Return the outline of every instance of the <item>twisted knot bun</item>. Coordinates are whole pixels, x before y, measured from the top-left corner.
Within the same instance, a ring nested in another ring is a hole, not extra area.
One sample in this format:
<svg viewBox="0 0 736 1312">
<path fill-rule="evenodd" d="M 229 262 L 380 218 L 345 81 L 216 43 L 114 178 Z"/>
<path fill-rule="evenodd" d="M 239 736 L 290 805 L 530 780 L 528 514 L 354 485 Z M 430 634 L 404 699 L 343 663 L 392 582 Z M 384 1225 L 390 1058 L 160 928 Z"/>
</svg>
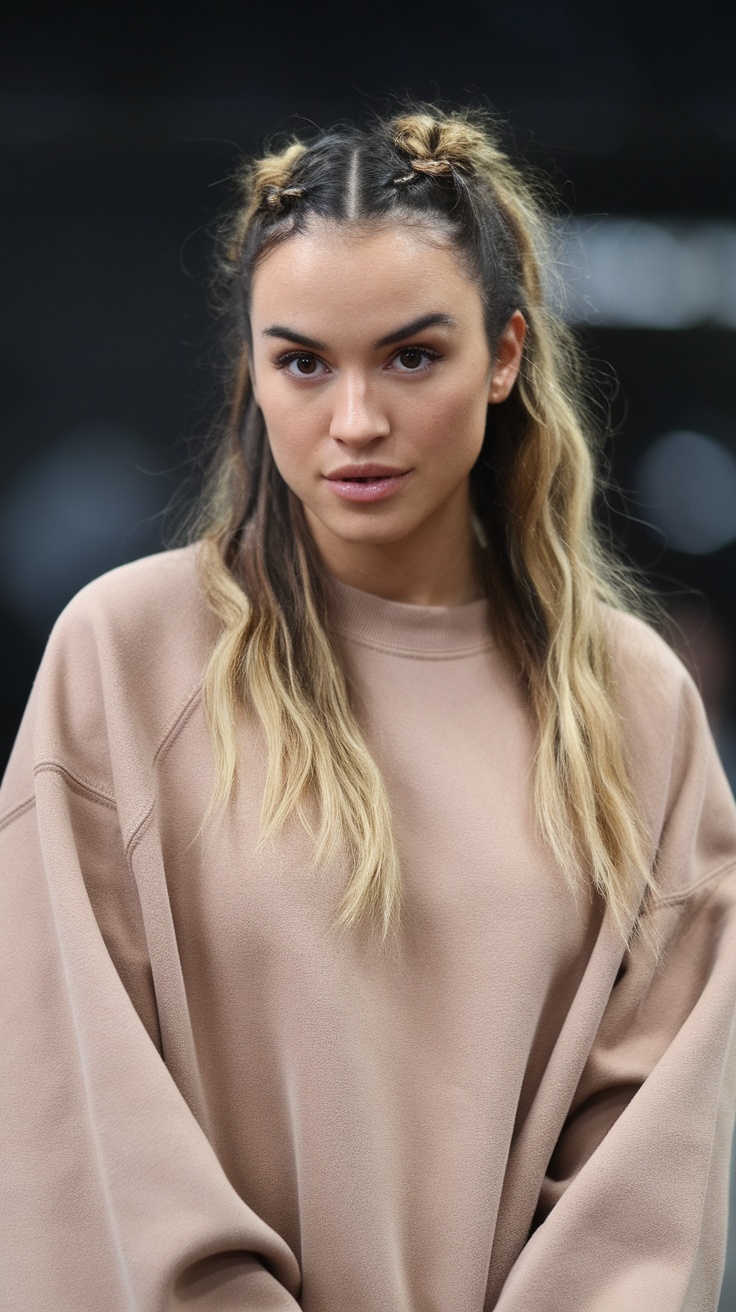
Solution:
<svg viewBox="0 0 736 1312">
<path fill-rule="evenodd" d="M 397 117 L 391 124 L 393 146 L 406 158 L 413 173 L 403 174 L 393 180 L 397 184 L 413 181 L 417 173 L 436 177 L 451 176 L 457 172 L 473 175 L 482 170 L 488 153 L 488 140 L 484 133 L 458 116 L 438 117 L 422 113 Z"/>
<path fill-rule="evenodd" d="M 306 190 L 293 183 L 294 168 L 306 152 L 307 146 L 295 141 L 279 154 L 267 155 L 254 163 L 241 175 L 241 184 L 246 202 L 242 218 L 243 232 L 259 209 L 278 213 L 287 207 L 289 203 L 302 197 Z"/>
<path fill-rule="evenodd" d="M 276 215 L 286 211 L 289 205 L 306 194 L 306 189 L 292 184 L 293 171 L 298 162 L 306 153 L 307 147 L 299 142 L 294 142 L 281 153 L 268 155 L 250 164 L 240 172 L 238 181 L 242 202 L 223 251 L 225 263 L 233 268 L 238 265 L 246 235 L 255 216 L 260 211 Z"/>
</svg>

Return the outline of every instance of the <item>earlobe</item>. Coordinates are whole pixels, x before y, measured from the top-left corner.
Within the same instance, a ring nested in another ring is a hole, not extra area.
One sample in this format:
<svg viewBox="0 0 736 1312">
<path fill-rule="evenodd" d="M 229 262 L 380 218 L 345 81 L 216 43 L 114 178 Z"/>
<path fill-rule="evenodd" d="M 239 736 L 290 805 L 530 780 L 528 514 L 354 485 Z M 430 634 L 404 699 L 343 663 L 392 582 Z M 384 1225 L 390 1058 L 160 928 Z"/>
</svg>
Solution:
<svg viewBox="0 0 736 1312">
<path fill-rule="evenodd" d="M 517 310 L 511 317 L 498 343 L 494 368 L 489 391 L 489 403 L 494 404 L 504 401 L 510 393 L 518 376 L 521 363 L 526 330 L 526 322 L 521 312 Z"/>
</svg>

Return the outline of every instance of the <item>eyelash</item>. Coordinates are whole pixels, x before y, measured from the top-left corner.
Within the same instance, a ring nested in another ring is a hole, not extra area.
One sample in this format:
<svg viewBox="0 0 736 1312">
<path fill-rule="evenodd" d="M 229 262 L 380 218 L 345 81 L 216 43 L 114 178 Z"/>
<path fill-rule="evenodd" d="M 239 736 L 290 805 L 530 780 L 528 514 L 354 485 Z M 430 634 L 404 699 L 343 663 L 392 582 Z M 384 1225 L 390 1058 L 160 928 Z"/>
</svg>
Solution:
<svg viewBox="0 0 736 1312">
<path fill-rule="evenodd" d="M 280 370 L 285 370 L 292 361 L 305 358 L 318 361 L 325 369 L 329 369 L 320 358 L 312 352 L 301 350 L 292 350 L 276 358 L 273 365 Z M 404 352 L 409 350 L 418 352 L 426 357 L 432 363 L 441 359 L 441 354 L 431 348 L 418 345 L 402 347 L 390 358 L 393 362 Z M 414 369 L 405 369 L 398 371 L 408 375 L 424 373 L 431 365 L 426 363 Z M 324 375 L 306 375 L 290 374 L 291 377 L 307 381 Z"/>
</svg>

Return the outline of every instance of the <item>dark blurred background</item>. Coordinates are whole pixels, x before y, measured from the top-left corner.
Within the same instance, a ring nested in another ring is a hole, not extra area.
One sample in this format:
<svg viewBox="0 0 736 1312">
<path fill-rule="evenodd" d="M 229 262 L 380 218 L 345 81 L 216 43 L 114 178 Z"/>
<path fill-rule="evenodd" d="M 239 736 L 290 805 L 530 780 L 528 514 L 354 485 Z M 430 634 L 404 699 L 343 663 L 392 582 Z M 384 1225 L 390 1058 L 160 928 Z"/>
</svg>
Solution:
<svg viewBox="0 0 736 1312">
<path fill-rule="evenodd" d="M 228 196 L 228 179 L 241 155 L 261 148 L 265 135 L 379 110 L 390 93 L 493 106 L 507 123 L 509 146 L 547 174 L 560 193 L 559 255 L 564 311 L 578 328 L 600 377 L 601 405 L 610 407 L 612 430 L 607 452 L 615 484 L 605 511 L 616 540 L 666 600 L 670 634 L 697 673 L 727 769 L 736 781 L 733 679 L 736 608 L 736 8 L 576 0 L 514 0 L 448 4 L 424 3 L 346 7 L 280 3 L 201 8 L 25 7 L 8 16 L 0 46 L 0 233 L 2 308 L 0 383 L 0 615 L 3 635 L 0 758 L 8 753 L 50 625 L 73 591 L 106 568 L 160 548 L 165 511 L 220 402 L 206 292 L 211 230 Z M 736 1308 L 729 1273 L 721 1308 Z"/>
</svg>

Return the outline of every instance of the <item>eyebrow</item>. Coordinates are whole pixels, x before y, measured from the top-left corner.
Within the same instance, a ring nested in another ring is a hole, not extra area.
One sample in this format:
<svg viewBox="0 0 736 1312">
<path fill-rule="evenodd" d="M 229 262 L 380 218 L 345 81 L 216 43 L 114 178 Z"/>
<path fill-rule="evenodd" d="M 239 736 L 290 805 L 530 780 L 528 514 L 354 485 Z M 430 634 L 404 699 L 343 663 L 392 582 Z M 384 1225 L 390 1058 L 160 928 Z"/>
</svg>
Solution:
<svg viewBox="0 0 736 1312">
<path fill-rule="evenodd" d="M 379 349 L 392 345 L 425 329 L 437 325 L 455 329 L 457 325 L 456 320 L 446 313 L 430 313 L 404 325 L 399 329 L 382 338 L 374 344 L 374 349 Z"/>
<path fill-rule="evenodd" d="M 275 325 L 263 330 L 262 336 L 278 338 L 294 342 L 305 347 L 316 350 L 326 350 L 326 344 L 299 333 L 285 326 Z"/>
<path fill-rule="evenodd" d="M 456 320 L 446 313 L 438 312 L 425 315 L 404 325 L 400 328 L 376 341 L 373 349 L 378 350 L 397 343 L 427 328 L 434 326 L 444 326 L 454 330 L 457 326 Z M 309 349 L 323 351 L 327 349 L 326 344 L 282 325 L 274 325 L 263 330 L 262 335 L 294 342 Z"/>
</svg>

